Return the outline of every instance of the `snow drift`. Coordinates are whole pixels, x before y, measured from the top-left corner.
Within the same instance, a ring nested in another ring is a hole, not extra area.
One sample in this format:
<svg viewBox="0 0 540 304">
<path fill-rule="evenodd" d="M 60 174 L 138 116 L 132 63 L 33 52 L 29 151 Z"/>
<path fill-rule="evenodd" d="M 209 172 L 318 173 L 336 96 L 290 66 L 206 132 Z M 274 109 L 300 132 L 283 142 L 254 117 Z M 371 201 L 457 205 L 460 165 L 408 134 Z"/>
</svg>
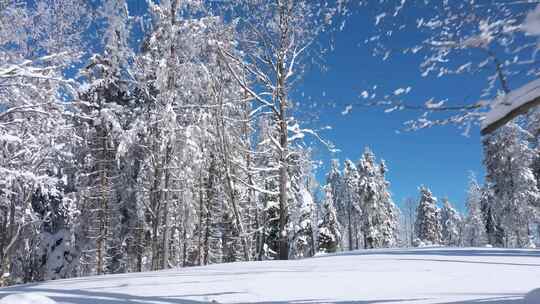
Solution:
<svg viewBox="0 0 540 304">
<path fill-rule="evenodd" d="M 32 292 L 49 297 L 58 303 L 83 304 L 157 303 L 162 304 L 227 303 L 458 303 L 472 304 L 476 303 L 503 304 L 540 303 L 540 276 L 540 251 L 484 248 L 466 249 L 432 248 L 411 249 L 363 250 L 300 260 L 233 263 L 153 272 L 89 277 L 32 284 L 0 289 L 0 297 Z"/>
</svg>

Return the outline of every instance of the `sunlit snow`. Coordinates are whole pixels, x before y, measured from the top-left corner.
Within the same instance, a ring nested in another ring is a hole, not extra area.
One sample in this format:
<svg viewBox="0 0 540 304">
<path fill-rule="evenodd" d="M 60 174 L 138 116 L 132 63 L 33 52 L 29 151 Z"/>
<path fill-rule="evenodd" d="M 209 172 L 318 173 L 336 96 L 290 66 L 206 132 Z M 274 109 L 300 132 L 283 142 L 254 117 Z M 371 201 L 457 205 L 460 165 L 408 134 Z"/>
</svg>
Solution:
<svg viewBox="0 0 540 304">
<path fill-rule="evenodd" d="M 532 303 L 532 297 L 539 295 L 535 289 L 540 287 L 540 250 L 525 250 L 482 248 L 470 249 L 422 248 L 414 249 L 363 250 L 299 260 L 233 263 L 164 271 L 103 276 L 54 281 L 0 289 L 0 296 L 17 293 L 36 292 L 49 297 L 60 303 L 79 304 L 159 303 L 164 304 L 218 303 L 426 303 L 450 303 L 521 304 L 527 296 L 527 303 Z"/>
</svg>

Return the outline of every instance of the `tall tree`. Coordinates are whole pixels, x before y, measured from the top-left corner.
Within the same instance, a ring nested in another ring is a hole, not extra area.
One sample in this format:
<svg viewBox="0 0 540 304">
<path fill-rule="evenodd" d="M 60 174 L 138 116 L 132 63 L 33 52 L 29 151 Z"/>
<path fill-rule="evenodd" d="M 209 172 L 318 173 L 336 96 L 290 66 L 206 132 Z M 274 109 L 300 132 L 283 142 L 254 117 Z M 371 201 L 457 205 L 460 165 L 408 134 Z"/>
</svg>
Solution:
<svg viewBox="0 0 540 304">
<path fill-rule="evenodd" d="M 405 228 L 403 232 L 407 234 L 406 237 L 408 247 L 413 245 L 414 235 L 414 228 L 416 216 L 417 203 L 418 203 L 415 199 L 411 197 L 407 197 L 403 204 L 404 208 L 403 209 L 402 215 L 404 218 L 404 224 Z"/>
<path fill-rule="evenodd" d="M 540 196 L 537 186 L 537 182 L 531 168 L 533 153 L 524 138 L 528 135 L 522 128 L 515 123 L 511 123 L 495 134 L 484 139 L 485 153 L 485 161 L 487 175 L 486 179 L 489 187 L 493 194 L 492 208 L 494 219 L 504 229 L 505 246 L 525 247 L 529 242 L 531 217 L 534 213 L 534 209 L 538 204 Z"/>
<path fill-rule="evenodd" d="M 432 194 L 430 190 L 424 186 L 420 186 L 420 198 L 417 210 L 417 217 L 415 223 L 415 234 L 417 239 L 418 245 L 422 244 L 429 245 L 436 245 L 441 243 L 441 232 L 442 228 L 440 224 L 440 213 L 437 205 L 437 199 Z"/>
<path fill-rule="evenodd" d="M 465 246 L 479 247 L 487 244 L 487 237 L 486 228 L 481 208 L 482 194 L 482 189 L 478 184 L 474 176 L 471 176 L 467 195 L 466 205 L 468 213 L 464 221 L 463 244 Z"/>
<path fill-rule="evenodd" d="M 357 167 L 359 176 L 358 191 L 359 202 L 361 211 L 361 217 L 360 217 L 364 248 L 370 248 L 389 247 L 396 244 L 397 228 L 397 209 L 392 201 L 390 194 L 387 188 L 389 183 L 385 180 L 385 174 L 387 169 L 383 160 L 380 164 L 376 164 L 374 154 L 367 148 L 362 156 Z"/>
<path fill-rule="evenodd" d="M 342 222 L 346 227 L 346 233 L 344 239 L 347 239 L 348 250 L 358 249 L 359 245 L 359 237 L 358 232 L 359 218 L 361 210 L 359 204 L 361 199 L 358 197 L 359 179 L 358 170 L 352 161 L 346 160 L 344 165 L 343 174 L 343 182 L 342 186 L 343 196 L 344 215 L 345 217 Z"/>
<path fill-rule="evenodd" d="M 462 219 L 459 213 L 456 211 L 447 198 L 443 198 L 443 205 L 440 211 L 440 217 L 442 230 L 440 235 L 442 236 L 441 240 L 444 245 L 449 246 L 456 247 L 461 245 L 462 233 Z"/>
<path fill-rule="evenodd" d="M 303 137 L 303 134 L 316 134 L 311 130 L 301 129 L 292 115 L 292 102 L 290 94 L 296 83 L 303 75 L 309 58 L 308 54 L 320 53 L 321 50 L 316 48 L 315 40 L 332 25 L 331 21 L 339 9 L 333 7 L 328 3 L 317 3 L 309 1 L 278 0 L 272 1 L 247 0 L 238 2 L 238 6 L 233 6 L 233 14 L 240 16 L 240 47 L 248 56 L 239 57 L 224 50 L 223 54 L 233 62 L 240 63 L 248 74 L 249 78 L 255 81 L 255 87 L 248 83 L 246 77 L 233 73 L 238 82 L 254 101 L 266 111 L 275 127 L 276 133 L 272 135 L 272 147 L 276 152 L 276 170 L 279 175 L 279 259 L 289 259 L 289 237 L 287 233 L 289 218 L 289 202 L 290 186 L 289 168 L 291 157 L 294 153 L 291 148 L 295 141 Z"/>
<path fill-rule="evenodd" d="M 322 204 L 322 218 L 319 223 L 318 228 L 318 248 L 320 252 L 329 253 L 335 252 L 339 249 L 341 236 L 339 224 L 337 217 L 337 213 L 334 204 L 334 200 L 332 196 L 332 191 L 331 187 L 327 184 L 324 188 L 325 197 Z"/>
</svg>

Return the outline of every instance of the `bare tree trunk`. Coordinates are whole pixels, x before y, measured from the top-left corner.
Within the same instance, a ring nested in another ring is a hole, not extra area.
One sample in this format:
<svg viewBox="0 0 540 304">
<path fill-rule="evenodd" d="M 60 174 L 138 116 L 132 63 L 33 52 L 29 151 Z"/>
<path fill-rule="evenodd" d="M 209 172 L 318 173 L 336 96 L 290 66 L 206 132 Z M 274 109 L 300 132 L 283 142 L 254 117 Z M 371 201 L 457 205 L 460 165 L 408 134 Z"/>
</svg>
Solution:
<svg viewBox="0 0 540 304">
<path fill-rule="evenodd" d="M 18 234 L 19 229 L 16 229 L 15 218 L 15 214 L 16 208 L 15 206 L 16 198 L 13 196 L 10 202 L 9 213 L 9 218 L 8 222 L 5 226 L 6 236 L 2 236 L 6 238 L 6 244 L 1 252 L 2 256 L 0 268 L 2 272 L 0 274 L 3 280 L 3 274 L 11 272 L 11 264 L 9 260 L 10 254 L 11 249 L 13 245 L 18 237 L 19 233 Z"/>
<path fill-rule="evenodd" d="M 353 242 L 352 223 L 352 210 L 350 203 L 349 204 L 347 209 L 348 215 L 348 246 L 350 251 L 354 250 L 353 249 Z"/>
<path fill-rule="evenodd" d="M 287 260 L 289 256 L 289 248 L 287 231 L 288 215 L 288 154 L 288 131 L 286 118 L 287 102 L 285 99 L 284 84 L 283 75 L 279 80 L 278 91 L 280 116 L 279 114 L 280 147 L 279 188 L 279 204 L 280 208 L 279 219 L 279 258 L 282 260 Z M 284 73 L 283 63 L 280 63 L 280 76 Z"/>
<path fill-rule="evenodd" d="M 152 270 L 158 270 L 159 262 L 159 255 L 158 236 L 159 224 L 158 217 L 154 217 L 154 220 L 152 224 Z"/>
<path fill-rule="evenodd" d="M 287 155 L 288 151 L 287 146 L 288 145 L 287 138 L 287 126 L 284 120 L 285 110 L 285 105 L 279 107 L 283 110 L 281 110 L 281 118 L 280 138 L 281 150 L 280 157 L 279 180 L 280 181 L 279 188 L 279 204 L 280 208 L 279 219 L 279 258 L 282 260 L 287 260 L 289 256 L 289 248 L 287 231 L 288 215 L 288 188 Z"/>
<path fill-rule="evenodd" d="M 161 188 L 161 183 L 162 173 L 161 169 L 162 164 L 159 161 L 157 156 L 154 162 L 154 169 L 153 184 L 150 191 L 150 200 L 152 211 L 151 215 L 152 223 L 152 267 L 151 265 L 152 270 L 159 270 L 159 244 L 158 235 L 160 223 L 161 202 L 158 195 Z M 155 141 L 154 140 L 154 145 L 153 152 L 157 154 L 159 150 Z M 156 131 L 158 139 L 160 136 L 160 132 Z"/>
<path fill-rule="evenodd" d="M 211 218 L 212 214 L 210 210 L 211 206 L 211 197 L 207 195 L 206 205 L 205 224 L 204 248 L 203 266 L 204 265 L 208 265 L 209 261 L 210 249 L 210 230 L 212 222 L 211 223 Z"/>
<path fill-rule="evenodd" d="M 182 236 L 182 244 L 183 248 L 182 249 L 182 267 L 186 267 L 187 265 L 187 231 L 186 227 L 183 227 Z"/>
<path fill-rule="evenodd" d="M 259 230 L 260 226 L 259 215 L 256 201 L 254 198 L 254 192 L 253 188 L 254 184 L 252 170 L 251 138 L 250 117 L 249 111 L 250 107 L 250 103 L 244 103 L 244 116 L 243 135 L 245 138 L 245 148 L 247 152 L 246 155 L 247 182 L 249 186 L 247 190 L 248 192 L 246 206 L 249 211 L 252 207 L 254 212 L 253 219 L 253 224 L 251 223 L 252 219 L 251 214 L 248 214 L 248 221 L 249 219 L 248 229 L 250 232 L 253 228 L 256 231 L 254 236 L 255 240 L 255 244 L 253 248 L 253 238 L 254 237 L 250 238 L 249 249 L 249 261 L 252 257 L 251 249 L 252 250 L 258 251 L 260 239 L 260 232 Z M 249 96 L 245 91 L 245 99 L 248 100 Z"/>
<path fill-rule="evenodd" d="M 107 216 L 108 202 L 107 191 L 108 193 L 107 186 L 108 181 L 107 172 L 107 152 L 108 148 L 106 134 L 105 132 L 98 132 L 102 137 L 102 158 L 100 161 L 100 190 L 101 194 L 100 201 L 100 209 L 98 213 L 99 230 L 99 234 L 97 240 L 97 263 L 96 270 L 98 275 L 103 274 L 104 272 L 104 244 L 106 239 L 108 226 Z"/>
<path fill-rule="evenodd" d="M 138 272 L 142 272 L 142 267 L 143 253 L 144 247 L 143 243 L 144 235 L 144 231 L 143 222 L 141 221 L 137 230 L 137 239 L 138 241 L 136 245 L 137 262 L 136 271 Z"/>
<path fill-rule="evenodd" d="M 169 213 L 168 215 L 169 207 L 168 203 L 169 201 L 169 196 L 170 190 L 169 188 L 170 172 L 169 168 L 172 148 L 168 142 L 166 149 L 166 153 L 164 167 L 163 169 L 165 178 L 164 185 L 164 189 L 162 189 L 163 219 L 163 230 L 162 251 L 161 268 L 164 269 L 169 267 L 169 252 L 170 234 Z"/>
<path fill-rule="evenodd" d="M 354 227 L 355 243 L 355 249 L 359 249 L 359 242 L 360 236 L 359 238 L 358 222 L 356 219 L 354 222 Z M 365 247 L 365 244 L 364 245 Z"/>
<path fill-rule="evenodd" d="M 262 261 L 264 256 L 264 246 L 266 239 L 266 231 L 267 223 L 266 218 L 263 214 L 262 216 L 261 223 L 261 230 L 259 235 L 260 239 L 259 237 L 258 257 L 257 260 Z"/>
<path fill-rule="evenodd" d="M 199 223 L 198 244 L 198 265 L 200 266 L 202 265 L 203 255 L 203 245 L 202 241 L 203 227 L 204 209 L 203 188 L 202 173 L 200 173 L 199 180 Z"/>
</svg>

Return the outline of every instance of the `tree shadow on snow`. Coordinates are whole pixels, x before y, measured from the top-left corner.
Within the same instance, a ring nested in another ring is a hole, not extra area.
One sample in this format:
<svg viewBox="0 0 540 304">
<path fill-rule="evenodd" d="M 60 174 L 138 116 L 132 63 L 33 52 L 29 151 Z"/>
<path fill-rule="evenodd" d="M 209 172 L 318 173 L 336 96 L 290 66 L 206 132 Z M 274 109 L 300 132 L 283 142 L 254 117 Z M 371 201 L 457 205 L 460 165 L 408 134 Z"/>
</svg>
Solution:
<svg viewBox="0 0 540 304">
<path fill-rule="evenodd" d="M 445 256 L 453 256 L 460 257 L 458 256 L 473 257 L 540 257 L 540 249 L 536 250 L 532 249 L 527 250 L 519 249 L 498 249 L 476 248 L 465 249 L 457 248 L 443 248 L 433 247 L 431 248 L 422 248 L 400 249 L 386 249 L 382 250 L 376 249 L 358 250 L 320 256 L 317 256 L 321 258 L 332 256 L 384 255 L 422 255 Z"/>
<path fill-rule="evenodd" d="M 460 263 L 479 264 L 497 265 L 514 266 L 523 266 L 536 267 L 540 267 L 540 264 L 519 263 L 499 262 L 491 262 L 479 261 L 461 260 L 439 259 L 433 259 L 413 258 L 399 258 L 394 260 L 403 261 L 417 261 L 438 262 Z"/>
<path fill-rule="evenodd" d="M 524 295 L 520 294 L 509 294 L 501 295 L 490 297 L 485 297 L 469 300 L 465 300 L 449 302 L 442 302 L 439 304 L 540 304 L 540 288 L 531 291 Z"/>
<path fill-rule="evenodd" d="M 76 289 L 70 290 L 65 290 L 42 288 L 13 288 L 12 291 L 3 292 L 5 289 L 0 290 L 0 298 L 13 294 L 29 292 L 36 293 L 41 293 L 54 300 L 61 303 L 92 304 L 108 304 L 137 303 L 142 304 L 149 303 L 172 304 L 190 304 L 213 303 L 217 303 L 210 298 L 224 295 L 238 294 L 241 292 L 222 292 L 210 293 L 188 294 L 165 296 L 140 296 L 122 293 L 92 291 Z M 203 301 L 184 299 L 186 297 L 208 297 L 208 300 Z"/>
<path fill-rule="evenodd" d="M 469 300 L 456 301 L 450 302 L 442 302 L 439 304 L 523 304 L 525 303 L 523 298 L 507 297 L 491 297 L 489 298 L 481 298 Z"/>
<path fill-rule="evenodd" d="M 404 302 L 402 303 L 417 301 L 425 300 L 429 300 L 429 298 L 413 298 L 409 299 L 391 299 L 369 300 L 362 300 L 354 301 L 356 300 L 338 301 L 334 301 L 327 299 L 313 299 L 305 300 L 283 301 L 279 301 L 257 302 L 250 302 L 247 304 L 326 304 L 330 303 L 339 304 L 376 304 L 393 303 L 397 303 Z"/>
</svg>

